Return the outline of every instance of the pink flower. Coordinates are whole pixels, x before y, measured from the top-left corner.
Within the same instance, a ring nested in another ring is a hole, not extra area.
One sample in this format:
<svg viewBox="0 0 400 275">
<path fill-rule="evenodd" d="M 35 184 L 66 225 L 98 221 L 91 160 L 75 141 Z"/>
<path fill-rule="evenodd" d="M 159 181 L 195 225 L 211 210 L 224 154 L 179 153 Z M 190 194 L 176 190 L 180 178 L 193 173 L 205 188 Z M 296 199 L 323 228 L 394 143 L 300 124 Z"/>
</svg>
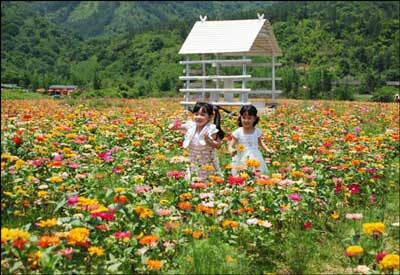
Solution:
<svg viewBox="0 0 400 275">
<path fill-rule="evenodd" d="M 145 186 L 139 186 L 135 187 L 135 193 L 140 194 L 138 193 L 143 193 L 147 192 L 151 190 L 151 186 L 147 185 L 143 185 Z"/>
<path fill-rule="evenodd" d="M 74 249 L 71 247 L 67 247 L 67 249 L 66 247 L 62 253 L 62 257 L 63 256 L 69 259 L 70 261 L 72 258 L 72 254 L 74 253 Z"/>
<path fill-rule="evenodd" d="M 168 177 L 177 179 L 182 178 L 186 175 L 185 174 L 183 171 L 170 171 L 166 173 L 168 174 L 167 175 Z"/>
<path fill-rule="evenodd" d="M 68 164 L 68 168 L 69 167 L 73 169 L 79 168 L 81 166 L 77 163 L 72 162 Z"/>
<path fill-rule="evenodd" d="M 371 194 L 369 199 L 371 204 L 375 203 L 376 199 L 376 195 L 375 194 Z"/>
<path fill-rule="evenodd" d="M 285 186 L 291 186 L 294 182 L 293 180 L 287 179 L 283 179 L 285 180 L 281 180 L 278 184 L 278 185 Z"/>
<path fill-rule="evenodd" d="M 311 167 L 304 167 L 301 169 L 304 173 L 308 173 L 313 171 L 314 169 Z"/>
<path fill-rule="evenodd" d="M 356 220 L 361 219 L 363 218 L 363 214 L 361 213 L 349 213 L 347 214 L 346 215 L 346 219 L 351 219 L 349 220 L 354 219 L 358 219 Z"/>
<path fill-rule="evenodd" d="M 71 196 L 67 198 L 67 202 L 68 206 L 74 206 L 78 201 L 79 196 L 78 195 L 74 195 L 72 196 Z"/>
<path fill-rule="evenodd" d="M 170 216 L 172 214 L 172 210 L 168 209 L 157 209 L 156 211 L 158 215 L 163 216 Z"/>
<path fill-rule="evenodd" d="M 93 218 L 99 217 L 103 220 L 109 221 L 113 221 L 115 218 L 114 214 L 113 214 L 108 211 L 104 212 L 102 212 L 92 213 L 91 216 Z"/>
<path fill-rule="evenodd" d="M 37 167 L 41 166 L 43 163 L 40 159 L 35 159 L 37 160 L 34 160 L 31 162 L 33 166 L 34 165 Z"/>
<path fill-rule="evenodd" d="M 291 193 L 293 194 L 289 194 L 288 197 L 290 199 L 295 202 L 299 202 L 301 199 L 301 195 L 300 195 L 296 193 Z"/>
</svg>

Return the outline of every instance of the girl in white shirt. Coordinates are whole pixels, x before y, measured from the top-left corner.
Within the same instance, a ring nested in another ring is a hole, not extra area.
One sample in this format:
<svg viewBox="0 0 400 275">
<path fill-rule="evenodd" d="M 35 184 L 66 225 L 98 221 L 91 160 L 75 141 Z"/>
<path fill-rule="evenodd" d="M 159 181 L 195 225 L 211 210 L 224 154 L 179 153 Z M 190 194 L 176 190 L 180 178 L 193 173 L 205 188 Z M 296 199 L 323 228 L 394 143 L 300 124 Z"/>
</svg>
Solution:
<svg viewBox="0 0 400 275">
<path fill-rule="evenodd" d="M 260 145 L 264 150 L 269 151 L 261 138 L 262 134 L 261 130 L 254 126 L 258 123 L 259 119 L 257 115 L 257 109 L 252 105 L 246 105 L 241 108 L 239 113 L 238 124 L 239 128 L 232 133 L 232 139 L 229 145 L 228 149 L 232 157 L 232 174 L 236 176 L 238 170 L 241 170 L 247 167 L 246 161 L 251 160 L 255 160 L 260 164 L 254 171 L 260 174 L 266 174 L 267 168 L 263 157 L 259 149 Z"/>
<path fill-rule="evenodd" d="M 189 155 L 190 165 L 187 171 L 186 179 L 190 179 L 195 174 L 203 180 L 206 180 L 211 175 L 221 174 L 218 157 L 215 150 L 220 148 L 222 141 L 224 137 L 224 133 L 220 127 L 220 115 L 218 111 L 219 106 L 214 106 L 208 103 L 202 102 L 197 102 L 191 111 L 194 115 L 194 121 L 190 120 L 183 124 L 180 124 L 178 120 L 171 124 L 170 124 L 169 129 L 185 131 L 185 138 L 183 144 L 183 148 L 189 148 Z M 214 123 L 209 122 L 214 115 Z"/>
</svg>

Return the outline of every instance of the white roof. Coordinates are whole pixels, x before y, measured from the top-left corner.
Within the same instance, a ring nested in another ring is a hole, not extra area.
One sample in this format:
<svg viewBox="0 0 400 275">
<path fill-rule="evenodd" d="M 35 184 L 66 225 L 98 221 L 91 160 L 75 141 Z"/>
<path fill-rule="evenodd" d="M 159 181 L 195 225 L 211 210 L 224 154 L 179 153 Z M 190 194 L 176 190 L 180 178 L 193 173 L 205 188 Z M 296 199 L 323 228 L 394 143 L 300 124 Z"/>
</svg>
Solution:
<svg viewBox="0 0 400 275">
<path fill-rule="evenodd" d="M 252 19 L 250 20 L 211 21 L 197 21 L 186 39 L 179 52 L 179 54 L 223 53 L 242 52 L 249 52 L 266 19 Z"/>
</svg>

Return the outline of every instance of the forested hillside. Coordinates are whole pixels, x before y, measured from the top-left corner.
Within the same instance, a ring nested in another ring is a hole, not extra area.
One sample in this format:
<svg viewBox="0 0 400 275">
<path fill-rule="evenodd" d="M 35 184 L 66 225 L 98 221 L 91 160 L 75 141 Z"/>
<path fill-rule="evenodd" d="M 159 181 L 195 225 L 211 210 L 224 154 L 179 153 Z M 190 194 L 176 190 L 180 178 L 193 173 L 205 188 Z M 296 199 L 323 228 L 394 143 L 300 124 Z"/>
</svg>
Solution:
<svg viewBox="0 0 400 275">
<path fill-rule="evenodd" d="M 272 23 L 276 37 L 284 55 L 279 60 L 284 66 L 277 72 L 284 78 L 280 86 L 287 93 L 298 92 L 299 86 L 308 85 L 315 93 L 315 97 L 330 89 L 329 80 L 353 77 L 362 81 L 360 92 L 372 92 L 386 81 L 396 81 L 400 80 L 399 65 L 399 2 L 215 2 L 108 2 L 59 1 L 55 2 L 1 2 L 1 83 L 15 83 L 29 88 L 46 87 L 51 84 L 73 84 L 107 93 L 107 89 L 117 89 L 120 96 L 133 97 L 151 95 L 176 94 L 181 83 L 177 80 L 183 68 L 178 62 L 183 57 L 178 55 L 179 49 L 199 14 L 207 15 L 209 20 L 256 18 L 256 12 L 263 13 Z M 308 69 L 302 72 L 295 68 L 299 63 Z M 268 70 L 259 70 L 253 73 L 268 75 Z"/>
</svg>

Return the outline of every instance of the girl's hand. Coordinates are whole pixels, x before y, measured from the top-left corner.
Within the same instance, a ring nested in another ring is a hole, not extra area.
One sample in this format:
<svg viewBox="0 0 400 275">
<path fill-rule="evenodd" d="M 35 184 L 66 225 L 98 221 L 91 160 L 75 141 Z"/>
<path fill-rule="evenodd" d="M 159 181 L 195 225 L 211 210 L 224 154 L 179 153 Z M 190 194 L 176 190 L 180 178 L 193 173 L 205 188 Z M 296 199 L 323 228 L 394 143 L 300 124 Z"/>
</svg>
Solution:
<svg viewBox="0 0 400 275">
<path fill-rule="evenodd" d="M 214 143 L 214 141 L 210 138 L 208 133 L 205 133 L 204 136 L 205 142 L 209 145 L 213 145 Z"/>
<path fill-rule="evenodd" d="M 182 126 L 182 122 L 180 120 L 176 120 L 168 126 L 168 128 L 173 130 L 176 129 L 180 128 Z"/>
</svg>

